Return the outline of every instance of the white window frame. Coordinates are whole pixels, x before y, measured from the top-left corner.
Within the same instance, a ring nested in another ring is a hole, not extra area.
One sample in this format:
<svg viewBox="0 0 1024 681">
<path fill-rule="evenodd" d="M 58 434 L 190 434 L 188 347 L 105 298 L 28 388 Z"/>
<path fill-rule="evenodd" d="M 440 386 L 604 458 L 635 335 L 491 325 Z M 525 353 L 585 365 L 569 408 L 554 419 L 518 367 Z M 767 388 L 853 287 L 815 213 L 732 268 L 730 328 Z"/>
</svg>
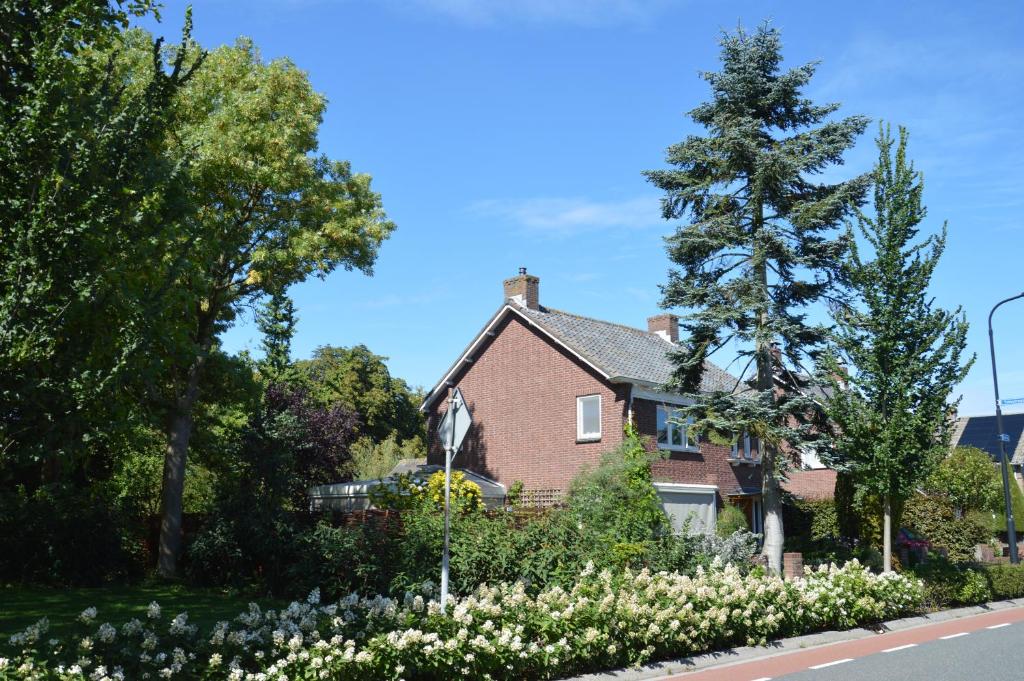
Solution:
<svg viewBox="0 0 1024 681">
<path fill-rule="evenodd" d="M 742 437 L 733 443 L 731 452 L 734 459 L 752 461 L 752 444 L 751 437 L 748 432 L 745 431 Z M 739 444 L 740 439 L 742 439 L 743 445 L 743 452 L 742 456 L 740 455 Z"/>
<path fill-rule="evenodd" d="M 577 413 L 577 442 L 583 442 L 598 441 L 601 439 L 602 411 L 602 397 L 599 393 L 598 394 L 584 395 L 576 397 Z M 593 399 L 597 399 L 598 429 L 596 432 L 588 433 L 584 432 L 584 421 L 583 414 L 584 406 L 584 401 Z"/>
<path fill-rule="evenodd" d="M 665 413 L 667 443 L 657 440 L 659 434 L 656 430 L 657 445 L 659 450 L 686 452 L 700 452 L 699 439 L 690 436 L 688 425 L 694 422 L 693 417 L 686 417 L 687 425 L 680 424 L 672 420 L 681 410 L 677 407 L 666 404 L 656 404 L 657 411 Z M 678 429 L 682 430 L 681 444 L 672 444 L 673 432 Z M 656 411 L 656 424 L 658 414 Z"/>
</svg>

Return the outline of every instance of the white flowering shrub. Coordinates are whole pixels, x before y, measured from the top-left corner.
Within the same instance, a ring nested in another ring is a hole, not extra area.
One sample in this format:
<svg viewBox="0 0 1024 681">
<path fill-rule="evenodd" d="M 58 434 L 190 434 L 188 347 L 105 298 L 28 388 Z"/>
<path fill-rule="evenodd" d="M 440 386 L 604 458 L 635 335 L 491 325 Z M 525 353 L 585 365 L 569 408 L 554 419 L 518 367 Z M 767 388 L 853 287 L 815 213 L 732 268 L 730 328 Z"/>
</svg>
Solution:
<svg viewBox="0 0 1024 681">
<path fill-rule="evenodd" d="M 452 599 L 449 615 L 442 615 L 430 584 L 399 599 L 351 595 L 335 603 L 321 604 L 318 591 L 280 611 L 262 610 L 254 604 L 232 622 L 220 622 L 210 632 L 200 633 L 183 613 L 167 619 L 153 603 L 145 621 L 133 620 L 117 628 L 99 621 L 94 608 L 81 614 L 81 633 L 61 639 L 48 638 L 45 619 L 9 639 L 9 657 L 0 658 L 0 679 L 57 679 L 101 681 L 112 679 L 215 679 L 277 681 L 304 679 L 431 679 L 456 677 L 490 679 L 548 679 L 585 671 L 637 664 L 655 659 L 688 655 L 736 645 L 766 643 L 769 639 L 826 628 L 843 628 L 913 612 L 921 604 L 922 586 L 917 580 L 896 574 L 876 576 L 855 561 L 808 571 L 804 578 L 788 582 L 776 577 L 741 574 L 735 567 L 716 565 L 691 577 L 673 573 L 584 571 L 571 589 L 552 587 L 530 597 L 521 583 L 480 587 L 468 597 Z"/>
</svg>

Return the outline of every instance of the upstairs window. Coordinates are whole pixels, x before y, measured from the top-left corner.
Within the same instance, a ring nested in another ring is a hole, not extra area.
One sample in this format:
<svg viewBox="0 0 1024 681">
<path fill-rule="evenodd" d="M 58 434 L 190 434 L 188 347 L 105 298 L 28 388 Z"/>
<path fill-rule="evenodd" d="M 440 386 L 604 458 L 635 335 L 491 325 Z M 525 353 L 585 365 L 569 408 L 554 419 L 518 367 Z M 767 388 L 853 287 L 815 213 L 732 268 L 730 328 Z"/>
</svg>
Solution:
<svg viewBox="0 0 1024 681">
<path fill-rule="evenodd" d="M 601 440 L 601 395 L 590 395 L 577 397 L 577 441 L 590 441 Z"/>
<path fill-rule="evenodd" d="M 685 417 L 680 409 L 658 404 L 657 409 L 657 441 L 659 449 L 675 451 L 699 451 L 699 446 L 696 437 L 689 432 L 688 425 L 694 422 L 693 417 Z"/>
<path fill-rule="evenodd" d="M 743 436 L 736 441 L 732 446 L 732 456 L 737 459 L 752 460 L 752 442 L 751 437 L 748 432 L 744 432 Z"/>
</svg>

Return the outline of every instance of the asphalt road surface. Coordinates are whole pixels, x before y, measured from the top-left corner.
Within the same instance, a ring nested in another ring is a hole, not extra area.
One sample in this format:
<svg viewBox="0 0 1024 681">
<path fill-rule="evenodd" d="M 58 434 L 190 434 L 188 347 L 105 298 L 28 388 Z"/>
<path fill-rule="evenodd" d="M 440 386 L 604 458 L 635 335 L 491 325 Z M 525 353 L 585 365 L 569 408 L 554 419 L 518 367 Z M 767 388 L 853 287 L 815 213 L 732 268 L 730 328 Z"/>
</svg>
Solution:
<svg viewBox="0 0 1024 681">
<path fill-rule="evenodd" d="M 773 656 L 738 664 L 712 668 L 701 671 L 664 677 L 661 681 L 1024 681 L 1024 608 L 1015 608 L 977 615 L 851 641 Z"/>
</svg>

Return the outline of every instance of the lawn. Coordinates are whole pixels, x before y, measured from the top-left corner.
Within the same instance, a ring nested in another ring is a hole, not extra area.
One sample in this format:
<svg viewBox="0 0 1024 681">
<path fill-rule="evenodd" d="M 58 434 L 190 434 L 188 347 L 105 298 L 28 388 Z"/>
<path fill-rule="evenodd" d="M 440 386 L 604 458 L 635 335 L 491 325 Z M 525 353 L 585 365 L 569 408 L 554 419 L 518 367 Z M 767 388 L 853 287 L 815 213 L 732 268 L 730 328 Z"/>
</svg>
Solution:
<svg viewBox="0 0 1024 681">
<path fill-rule="evenodd" d="M 218 620 L 230 620 L 245 610 L 250 601 L 255 601 L 263 607 L 280 607 L 284 603 L 271 599 L 250 597 L 222 590 L 189 588 L 178 585 L 145 584 L 134 586 L 117 586 L 94 588 L 52 588 L 36 586 L 0 586 L 0 641 L 45 616 L 49 618 L 52 632 L 58 635 L 69 627 L 84 609 L 94 605 L 98 610 L 98 621 L 120 624 L 136 617 L 144 619 L 147 607 L 153 600 L 160 604 L 166 617 L 185 611 L 189 614 L 189 621 L 207 629 Z"/>
</svg>

